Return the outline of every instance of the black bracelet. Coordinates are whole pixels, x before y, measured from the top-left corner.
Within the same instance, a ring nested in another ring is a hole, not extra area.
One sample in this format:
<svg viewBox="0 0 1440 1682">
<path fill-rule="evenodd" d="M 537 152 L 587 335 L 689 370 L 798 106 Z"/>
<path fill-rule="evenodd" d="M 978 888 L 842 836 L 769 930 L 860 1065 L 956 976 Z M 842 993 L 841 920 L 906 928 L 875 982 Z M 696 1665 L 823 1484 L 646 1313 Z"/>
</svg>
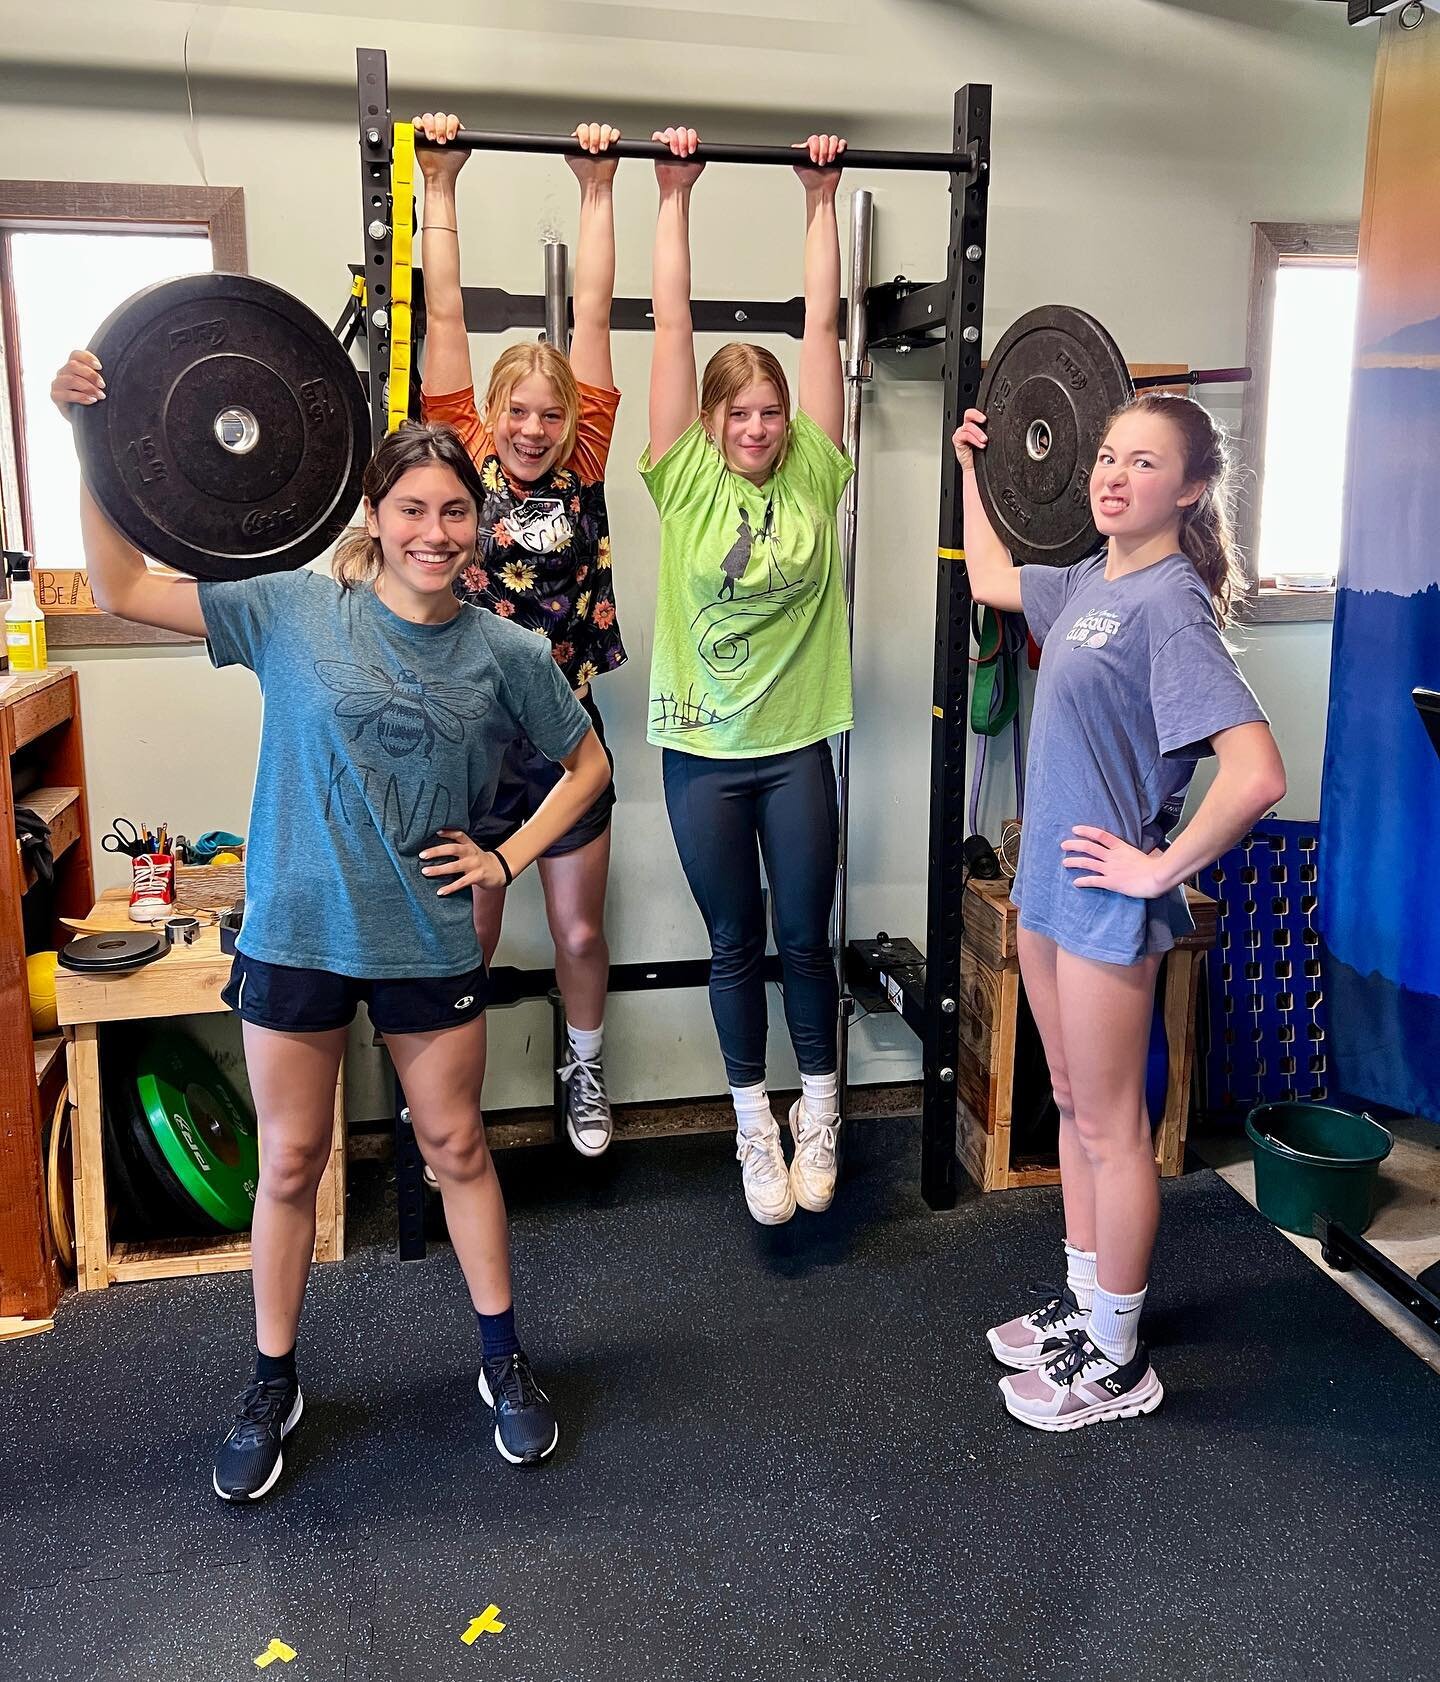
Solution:
<svg viewBox="0 0 1440 1682">
<path fill-rule="evenodd" d="M 496 847 L 483 849 L 496 858 L 500 865 L 505 878 L 506 887 L 513 884 L 514 877 L 510 866 L 502 853 Z"/>
</svg>

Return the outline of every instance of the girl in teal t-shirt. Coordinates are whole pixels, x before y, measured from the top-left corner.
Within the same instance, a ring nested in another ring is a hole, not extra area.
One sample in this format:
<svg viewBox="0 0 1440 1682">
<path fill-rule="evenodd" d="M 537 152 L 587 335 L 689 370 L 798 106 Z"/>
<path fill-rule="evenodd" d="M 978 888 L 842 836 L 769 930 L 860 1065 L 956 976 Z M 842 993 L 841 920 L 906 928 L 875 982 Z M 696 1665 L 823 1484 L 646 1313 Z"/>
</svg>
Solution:
<svg viewBox="0 0 1440 1682">
<path fill-rule="evenodd" d="M 648 739 L 662 748 L 666 805 L 683 868 L 710 936 L 710 1000 L 737 1114 L 738 1154 L 748 1209 L 763 1224 L 786 1222 L 797 1204 L 821 1212 L 832 1202 L 836 1178 L 838 985 L 829 940 L 838 844 L 836 789 L 828 739 L 853 723 L 849 640 L 835 511 L 854 469 L 841 448 L 844 397 L 838 331 L 840 269 L 835 204 L 842 139 L 811 135 L 797 173 L 805 188 L 805 325 L 801 351 L 800 410 L 792 419 L 786 374 L 770 351 L 749 344 L 728 344 L 709 361 L 698 392 L 690 304 L 689 203 L 699 173 L 696 131 L 669 129 L 653 138 L 669 145 L 675 161 L 656 164 L 660 201 L 654 260 L 655 347 L 650 390 L 650 439 L 640 469 L 661 516 L 661 552 Z M 789 1117 L 796 1148 L 788 1170 L 766 1087 L 765 909 L 760 867 L 763 857 L 783 971 L 786 1016 L 804 1087 Z"/>
<path fill-rule="evenodd" d="M 213 663 L 252 668 L 265 698 L 247 866 L 246 915 L 224 1000 L 242 1019 L 246 1067 L 257 1113 L 261 1154 L 251 1242 L 257 1365 L 216 1455 L 211 1485 L 219 1498 L 245 1504 L 269 1494 L 283 1471 L 283 1441 L 304 1412 L 295 1348 L 314 1241 L 317 1188 L 330 1150 L 336 1081 L 358 1003 L 385 1039 L 419 1144 L 435 1174 L 481 1339 L 480 1394 L 495 1412 L 495 1446 L 508 1461 L 536 1463 L 555 1449 L 560 1427 L 516 1335 L 504 1198 L 487 1149 L 481 1106 L 489 981 L 467 897 L 509 884 L 592 806 L 610 776 L 604 748 L 544 641 L 456 598 L 453 581 L 475 557 L 484 487 L 460 437 L 450 427 L 405 425 L 383 438 L 363 475 L 363 520 L 339 540 L 328 579 L 308 569 L 213 583 L 155 573 L 82 488 L 80 519 L 92 591 L 107 613 L 207 641 Z M 484 848 L 468 832 L 491 805 L 508 745 L 521 731 L 564 770 L 532 818 L 504 842 Z M 75 350 L 51 387 L 61 411 L 106 401 L 100 362 Z"/>
</svg>

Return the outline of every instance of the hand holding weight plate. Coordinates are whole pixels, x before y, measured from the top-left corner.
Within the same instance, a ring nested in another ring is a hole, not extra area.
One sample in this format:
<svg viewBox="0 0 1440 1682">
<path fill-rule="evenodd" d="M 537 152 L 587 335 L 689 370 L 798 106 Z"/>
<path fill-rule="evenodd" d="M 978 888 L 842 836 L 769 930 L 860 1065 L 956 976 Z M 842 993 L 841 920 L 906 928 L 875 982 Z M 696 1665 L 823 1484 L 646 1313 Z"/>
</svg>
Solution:
<svg viewBox="0 0 1440 1682">
<path fill-rule="evenodd" d="M 360 497 L 361 475 L 370 450 L 368 406 L 358 373 L 328 327 L 304 305 L 279 288 L 244 275 L 205 273 L 159 283 L 134 295 L 104 322 L 89 346 L 103 367 L 106 400 L 73 411 L 85 482 L 106 516 L 142 552 L 199 578 L 228 580 L 299 567 L 324 551 L 348 524 Z"/>
<path fill-rule="evenodd" d="M 990 522 L 1018 564 L 1070 565 L 1092 553 L 1100 541 L 1089 510 L 1089 477 L 1109 414 L 1134 395 L 1128 369 L 1118 348 L 1098 320 L 1069 306 L 1045 306 L 1023 315 L 1006 331 L 988 360 L 975 406 L 986 414 L 987 449 L 976 452 L 976 482 Z"/>
</svg>

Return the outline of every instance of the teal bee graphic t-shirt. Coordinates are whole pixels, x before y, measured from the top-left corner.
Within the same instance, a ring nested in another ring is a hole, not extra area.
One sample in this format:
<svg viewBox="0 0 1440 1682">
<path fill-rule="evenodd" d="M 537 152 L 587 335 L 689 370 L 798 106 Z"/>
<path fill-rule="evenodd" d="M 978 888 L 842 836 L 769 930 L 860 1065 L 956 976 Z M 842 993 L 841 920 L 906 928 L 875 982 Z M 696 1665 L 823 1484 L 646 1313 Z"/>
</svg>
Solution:
<svg viewBox="0 0 1440 1682">
<path fill-rule="evenodd" d="M 216 667 L 240 664 L 256 672 L 263 694 L 263 719 L 246 857 L 246 910 L 238 945 L 246 957 L 366 979 L 459 975 L 481 964 L 469 891 L 437 895 L 448 879 L 424 877 L 419 856 L 443 828 L 465 829 L 490 807 L 506 747 L 522 732 L 553 760 L 572 753 L 591 727 L 544 638 L 468 604 L 444 625 L 416 625 L 392 613 L 367 586 L 345 591 L 331 578 L 305 570 L 199 586 L 210 654 Z"/>
<path fill-rule="evenodd" d="M 852 727 L 853 717 L 851 669 L 836 511 L 854 466 L 812 419 L 800 411 L 792 422 L 788 449 L 779 470 L 761 487 L 730 470 L 698 419 L 656 463 L 645 452 L 639 467 L 661 517 L 660 565 L 648 732 L 649 742 L 707 758 L 755 757 L 795 750 Z"/>
</svg>

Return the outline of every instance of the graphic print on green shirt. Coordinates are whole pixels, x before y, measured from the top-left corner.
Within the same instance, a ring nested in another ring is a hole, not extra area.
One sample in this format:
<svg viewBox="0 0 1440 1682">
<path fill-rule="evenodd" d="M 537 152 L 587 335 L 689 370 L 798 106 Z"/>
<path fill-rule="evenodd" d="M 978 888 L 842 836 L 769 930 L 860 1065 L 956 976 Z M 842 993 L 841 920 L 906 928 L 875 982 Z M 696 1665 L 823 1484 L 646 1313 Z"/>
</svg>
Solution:
<svg viewBox="0 0 1440 1682">
<path fill-rule="evenodd" d="M 761 487 L 730 470 L 698 419 L 657 463 L 644 454 L 639 468 L 661 517 L 661 553 L 648 741 L 711 758 L 752 757 L 790 751 L 851 727 L 853 715 L 849 644 L 835 511 L 854 467 L 825 433 L 804 412 L 796 414 L 782 467 Z"/>
</svg>

